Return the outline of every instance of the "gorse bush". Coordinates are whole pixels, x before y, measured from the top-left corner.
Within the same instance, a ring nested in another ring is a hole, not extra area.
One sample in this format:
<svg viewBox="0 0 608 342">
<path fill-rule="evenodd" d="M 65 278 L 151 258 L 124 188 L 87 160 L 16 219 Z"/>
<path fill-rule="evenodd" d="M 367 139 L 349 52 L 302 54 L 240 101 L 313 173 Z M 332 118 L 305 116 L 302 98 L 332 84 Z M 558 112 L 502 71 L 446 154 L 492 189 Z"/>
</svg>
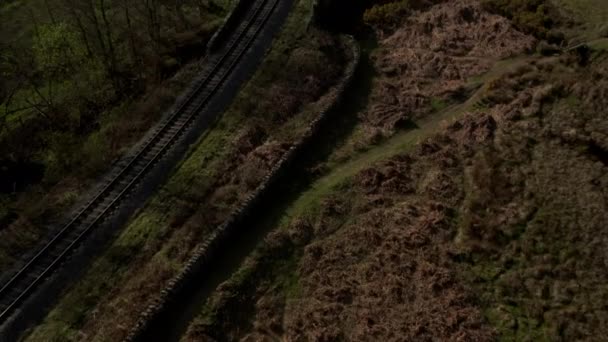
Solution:
<svg viewBox="0 0 608 342">
<path fill-rule="evenodd" d="M 395 24 L 409 12 L 411 5 L 409 0 L 400 0 L 402 1 L 383 3 L 377 4 L 364 12 L 364 22 L 372 26 L 381 25 L 386 25 L 391 26 Z"/>
<path fill-rule="evenodd" d="M 525 33 L 531 34 L 540 39 L 545 39 L 549 40 L 553 43 L 558 43 L 564 38 L 552 31 L 559 21 L 557 10 L 546 0 L 483 0 L 482 4 L 487 11 L 504 16 L 513 22 L 516 28 Z"/>
</svg>

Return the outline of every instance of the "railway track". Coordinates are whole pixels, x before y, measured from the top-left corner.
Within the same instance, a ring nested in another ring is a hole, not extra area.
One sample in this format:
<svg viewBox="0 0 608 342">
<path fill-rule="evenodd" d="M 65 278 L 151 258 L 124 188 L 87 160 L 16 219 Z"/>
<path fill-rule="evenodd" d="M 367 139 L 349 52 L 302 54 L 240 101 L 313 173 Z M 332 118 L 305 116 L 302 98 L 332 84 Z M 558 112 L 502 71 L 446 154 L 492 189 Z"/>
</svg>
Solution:
<svg viewBox="0 0 608 342">
<path fill-rule="evenodd" d="M 258 0 L 252 3 L 243 21 L 235 28 L 234 32 L 219 54 L 206 60 L 213 67 L 207 68 L 200 80 L 193 86 L 193 90 L 181 103 L 176 110 L 158 125 L 130 159 L 116 166 L 102 186 L 100 191 L 69 220 L 48 243 L 44 246 L 0 288 L 0 324 L 6 321 L 15 311 L 66 259 L 91 231 L 117 208 L 144 177 L 182 135 L 188 131 L 188 127 L 221 87 L 262 29 L 280 0 Z"/>
</svg>

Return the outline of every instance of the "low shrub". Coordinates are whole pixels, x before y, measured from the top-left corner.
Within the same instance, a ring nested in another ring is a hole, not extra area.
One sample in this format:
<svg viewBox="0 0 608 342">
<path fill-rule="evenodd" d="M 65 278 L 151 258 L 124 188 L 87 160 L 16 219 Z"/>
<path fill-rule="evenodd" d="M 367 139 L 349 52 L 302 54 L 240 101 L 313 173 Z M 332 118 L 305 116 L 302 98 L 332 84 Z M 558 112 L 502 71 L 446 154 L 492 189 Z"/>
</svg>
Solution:
<svg viewBox="0 0 608 342">
<path fill-rule="evenodd" d="M 364 22 L 369 25 L 374 26 L 392 26 L 396 24 L 405 16 L 406 16 L 410 9 L 410 0 L 402 0 L 400 1 L 376 4 L 364 12 Z"/>
<path fill-rule="evenodd" d="M 490 12 L 501 15 L 511 20 L 517 29 L 525 33 L 533 35 L 538 38 L 547 40 L 551 43 L 560 44 L 563 40 L 565 36 L 553 30 L 559 22 L 559 16 L 557 11 L 549 1 L 545 0 L 483 0 L 482 3 L 484 8 Z"/>
</svg>

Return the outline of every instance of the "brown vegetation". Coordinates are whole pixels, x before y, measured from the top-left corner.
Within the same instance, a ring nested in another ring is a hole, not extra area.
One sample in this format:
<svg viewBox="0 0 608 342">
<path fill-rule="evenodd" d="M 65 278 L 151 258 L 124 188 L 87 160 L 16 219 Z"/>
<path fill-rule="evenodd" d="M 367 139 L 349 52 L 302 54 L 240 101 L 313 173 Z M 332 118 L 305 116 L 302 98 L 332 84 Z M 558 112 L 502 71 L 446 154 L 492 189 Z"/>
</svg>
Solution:
<svg viewBox="0 0 608 342">
<path fill-rule="evenodd" d="M 409 17 L 403 21 L 401 28 L 383 39 L 377 52 L 373 56 L 378 75 L 374 82 L 370 99 L 371 104 L 368 110 L 360 115 L 365 124 L 389 133 L 407 120 L 418 119 L 452 103 L 462 101 L 470 90 L 464 88 L 467 80 L 486 71 L 498 60 L 519 54 L 533 48 L 534 40 L 513 29 L 508 20 L 485 12 L 476 2 L 459 0 L 437 5 L 430 10 Z"/>
<path fill-rule="evenodd" d="M 190 341 L 227 340 L 255 341 L 260 340 L 449 340 L 475 341 L 506 340 L 597 340 L 606 335 L 608 288 L 606 252 L 608 237 L 608 120 L 605 109 L 608 104 L 608 60 L 605 52 L 598 52 L 588 65 L 574 52 L 557 57 L 533 57 L 490 81 L 481 89 L 481 101 L 466 115 L 416 146 L 413 152 L 404 153 L 378 165 L 372 166 L 332 190 L 316 207 L 290 219 L 283 230 L 275 231 L 234 277 L 220 287 L 184 339 Z M 491 28 L 502 27 L 521 52 L 531 47 L 535 40 L 511 30 L 508 22 L 481 11 L 474 2 L 458 1 L 455 6 L 438 5 L 407 20 L 411 22 L 439 14 L 451 29 L 448 9 L 472 8 L 483 24 L 455 41 L 442 40 L 442 46 L 455 46 L 471 37 L 487 37 L 464 45 L 465 54 L 477 48 L 475 67 L 463 71 L 469 77 L 488 68 L 490 61 L 510 56 Z M 371 108 L 388 102 L 393 113 L 399 113 L 397 102 L 414 87 L 406 80 L 383 89 L 370 101 Z M 391 50 L 417 42 L 409 27 L 380 43 L 391 42 Z M 411 75 L 399 70 L 402 58 L 376 58 L 376 64 L 394 70 L 379 75 L 381 80 L 391 74 Z M 409 103 L 412 112 L 429 113 L 430 104 L 421 101 Z M 438 71 L 415 86 L 446 82 Z M 377 116 L 376 125 L 392 128 L 396 121 L 390 116 Z M 463 65 L 453 57 L 445 68 Z M 466 32 L 468 25 L 463 19 L 458 27 Z M 440 39 L 443 28 L 432 28 Z M 380 95 L 393 92 L 389 102 Z"/>
<path fill-rule="evenodd" d="M 567 57 L 558 61 L 538 63 L 504 76 L 493 93 L 510 93 L 485 111 L 472 113 L 418 146 L 415 152 L 393 158 L 358 175 L 354 180 L 323 201 L 319 213 L 294 219 L 288 228 L 269 237 L 259 255 L 244 266 L 250 273 L 246 281 L 235 279 L 223 285 L 211 303 L 215 320 L 200 321 L 191 328 L 187 340 L 231 339 L 258 340 L 271 336 L 294 340 L 360 340 L 365 339 L 448 340 L 539 339 L 558 340 L 592 339 L 603 332 L 608 311 L 603 304 L 606 299 L 605 244 L 608 236 L 603 223 L 608 220 L 608 174 L 606 117 L 593 97 L 608 92 L 608 84 L 594 82 L 595 77 L 605 77 L 607 62 L 587 70 L 574 67 L 576 59 Z M 519 92 L 511 92 L 517 84 L 536 79 L 538 84 Z M 249 307 L 254 316 L 234 316 L 234 307 Z M 548 68 L 566 71 L 552 76 L 541 76 Z M 278 258 L 298 260 L 276 267 Z M 580 95 L 580 108 L 567 104 Z M 285 273 L 294 280 L 282 280 Z"/>
<path fill-rule="evenodd" d="M 558 8 L 553 2 L 546 0 L 483 0 L 482 4 L 486 10 L 507 17 L 520 31 L 531 34 L 540 39 L 545 39 L 552 43 L 560 44 L 564 39 L 564 34 L 558 31 L 553 30 L 561 20 Z"/>
</svg>

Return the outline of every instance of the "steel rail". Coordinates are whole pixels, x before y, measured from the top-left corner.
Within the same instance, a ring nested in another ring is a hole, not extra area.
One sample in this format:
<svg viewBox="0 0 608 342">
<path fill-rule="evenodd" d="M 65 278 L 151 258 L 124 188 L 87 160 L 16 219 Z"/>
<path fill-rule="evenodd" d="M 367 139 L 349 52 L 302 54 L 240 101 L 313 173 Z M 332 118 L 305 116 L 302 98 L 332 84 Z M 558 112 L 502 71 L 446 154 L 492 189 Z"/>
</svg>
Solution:
<svg viewBox="0 0 608 342">
<path fill-rule="evenodd" d="M 182 134 L 192 120 L 209 101 L 212 96 L 217 92 L 260 31 L 278 2 L 274 2 L 270 9 L 266 5 L 268 0 L 259 0 L 244 23 L 239 26 L 229 42 L 225 53 L 216 61 L 203 79 L 195 84 L 194 89 L 178 107 L 171 116 L 166 119 L 160 128 L 154 129 L 153 134 L 139 151 L 120 172 L 104 185 L 103 189 L 90 201 L 24 266 L 0 289 L 0 302 L 11 290 L 18 289 L 18 280 L 27 277 L 32 267 L 35 278 L 8 304 L 0 314 L 0 322 L 4 321 L 7 317 L 35 287 L 55 269 L 92 228 L 104 218 L 119 201 L 123 199 L 142 177 Z M 55 259 L 41 271 L 36 272 L 36 264 L 60 242 L 77 222 L 85 223 L 88 217 L 101 207 L 102 209 L 84 229 L 55 257 L 48 255 Z M 115 186 L 126 179 L 128 183 L 121 188 L 116 196 L 111 196 Z M 254 23 L 258 25 L 254 33 L 248 40 L 244 40 Z M 140 170 L 136 169 L 137 163 L 146 162 Z M 129 174 L 135 167 L 136 174 L 129 180 Z M 209 91 L 200 101 L 199 97 L 205 90 Z M 260 22 L 259 18 L 265 8 L 266 14 Z M 108 204 L 103 205 L 107 198 L 111 198 Z M 219 77 L 215 84 L 212 82 L 215 77 Z M 145 158 L 152 151 L 152 157 Z"/>
</svg>

